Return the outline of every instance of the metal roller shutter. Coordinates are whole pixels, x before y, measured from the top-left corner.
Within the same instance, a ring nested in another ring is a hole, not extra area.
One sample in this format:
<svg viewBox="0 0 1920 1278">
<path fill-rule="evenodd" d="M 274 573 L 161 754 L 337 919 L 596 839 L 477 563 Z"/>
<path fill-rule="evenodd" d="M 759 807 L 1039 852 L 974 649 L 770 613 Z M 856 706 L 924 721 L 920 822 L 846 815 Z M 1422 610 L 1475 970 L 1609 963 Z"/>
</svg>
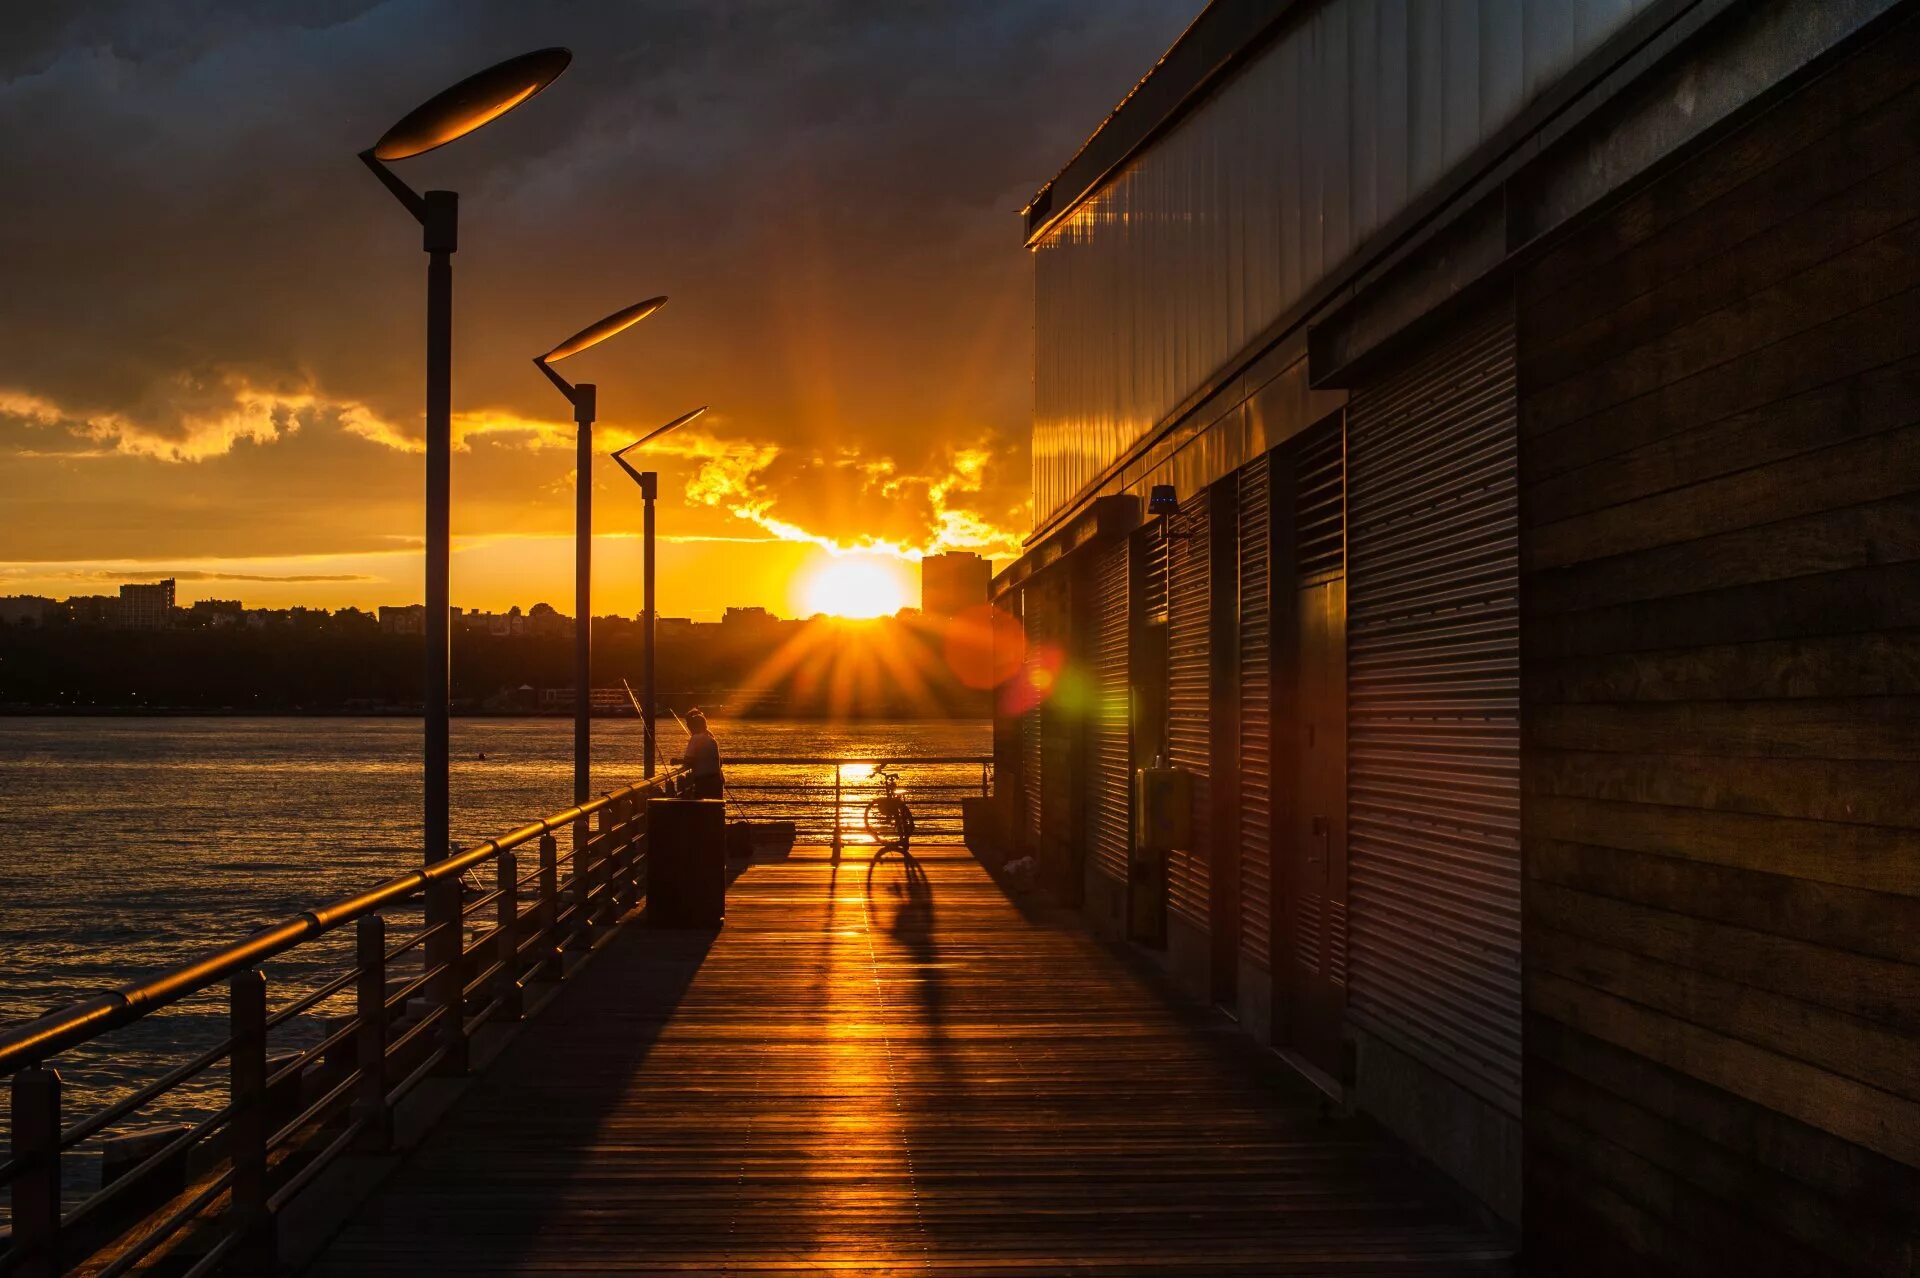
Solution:
<svg viewBox="0 0 1920 1278">
<path fill-rule="evenodd" d="M 1271 545 L 1270 460 L 1262 456 L 1239 471 L 1239 762 L 1240 947 L 1243 959 L 1264 970 L 1270 968 L 1273 834 L 1271 818 L 1272 757 L 1271 678 L 1270 663 L 1272 620 L 1270 571 Z"/>
<path fill-rule="evenodd" d="M 1463 326 L 1411 366 L 1352 396 L 1349 411 L 1349 788 L 1350 1018 L 1517 1117 L 1520 1083 L 1520 925 L 1516 411 L 1512 321 L 1505 310 Z"/>
<path fill-rule="evenodd" d="M 1099 552 L 1093 566 L 1094 579 L 1092 657 L 1096 702 L 1087 779 L 1091 853 L 1098 871 L 1124 884 L 1128 879 L 1131 777 L 1129 638 L 1131 622 L 1129 584 L 1131 547 L 1123 539 Z"/>
<path fill-rule="evenodd" d="M 1168 644 L 1169 696 L 1168 752 L 1170 765 L 1193 773 L 1192 848 L 1172 852 L 1168 862 L 1168 911 L 1203 931 L 1209 930 L 1209 897 L 1210 805 L 1207 798 L 1212 724 L 1210 665 L 1211 606 L 1208 496 L 1204 491 L 1182 504 L 1168 551 L 1171 562 Z"/>
<path fill-rule="evenodd" d="M 1304 593 L 1338 580 L 1346 570 L 1345 455 L 1340 423 L 1336 420 L 1317 427 L 1301 437 L 1294 469 L 1294 588 L 1304 609 L 1317 597 Z M 1335 992 L 1346 986 L 1349 942 L 1347 903 L 1336 880 L 1331 877 L 1316 886 L 1301 885 L 1296 919 L 1294 959 L 1311 976 L 1323 978 Z M 1312 689 L 1302 688 L 1302 697 L 1313 698 L 1318 694 Z M 1321 712 L 1304 710 L 1313 719 Z M 1324 678 L 1325 667 L 1315 667 Z"/>
<path fill-rule="evenodd" d="M 1030 851 L 1037 851 L 1041 845 L 1043 804 L 1042 787 L 1043 742 L 1041 709 L 1038 703 L 1020 716 L 1024 846 Z M 1049 641 L 1046 612 L 1040 591 L 1030 588 L 1023 592 L 1023 613 L 1030 664 L 1034 659 L 1034 654 Z"/>
</svg>

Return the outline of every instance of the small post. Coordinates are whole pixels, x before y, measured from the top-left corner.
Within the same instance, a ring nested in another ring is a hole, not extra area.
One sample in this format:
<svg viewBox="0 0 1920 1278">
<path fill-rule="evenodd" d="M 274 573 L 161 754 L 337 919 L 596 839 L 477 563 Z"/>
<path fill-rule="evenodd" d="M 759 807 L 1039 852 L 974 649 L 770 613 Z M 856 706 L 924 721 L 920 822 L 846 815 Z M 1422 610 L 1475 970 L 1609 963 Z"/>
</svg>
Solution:
<svg viewBox="0 0 1920 1278">
<path fill-rule="evenodd" d="M 834 800 L 833 807 L 832 856 L 836 861 L 840 858 L 842 849 L 841 822 L 842 784 L 841 766 L 837 761 L 834 765 Z"/>
<path fill-rule="evenodd" d="M 358 1074 L 352 1105 L 353 1117 L 363 1124 L 356 1146 L 364 1153 L 385 1153 L 392 1145 L 392 1115 L 386 1099 L 386 1061 L 388 1021 L 386 1006 L 386 930 L 383 916 L 372 914 L 361 917 L 356 926 L 356 1062 Z"/>
<path fill-rule="evenodd" d="M 270 1273 L 274 1267 L 276 1255 L 273 1215 L 268 1200 L 268 1142 L 271 1117 L 267 1102 L 267 1067 L 266 990 L 264 977 L 258 969 L 246 969 L 230 978 L 230 1147 L 233 1178 L 231 1193 L 232 1235 L 237 1239 L 236 1266 L 245 1273 Z"/>
<path fill-rule="evenodd" d="M 496 929 L 497 957 L 499 963 L 498 984 L 499 1005 L 496 1014 L 500 1020 L 517 1021 L 523 1015 L 522 991 L 518 976 L 518 923 L 517 858 L 512 851 L 503 851 L 498 858 Z"/>
<path fill-rule="evenodd" d="M 463 908 L 461 882 L 452 876 L 428 887 L 429 919 L 440 926 L 426 946 L 426 961 L 433 966 L 434 976 L 431 986 L 442 1015 L 437 1037 L 444 1052 L 434 1072 L 443 1076 L 462 1076 L 468 1071 L 468 1048 L 465 1019 Z M 439 908 L 431 908 L 437 899 Z"/>
<path fill-rule="evenodd" d="M 583 816 L 572 824 L 572 844 L 570 852 L 573 907 L 565 948 L 572 950 L 591 949 L 591 939 L 588 932 L 591 915 L 590 867 L 591 859 L 587 821 Z"/>
<path fill-rule="evenodd" d="M 608 927 L 616 921 L 615 885 L 617 872 L 618 850 L 613 819 L 613 805 L 609 804 L 598 812 L 596 822 L 596 836 L 593 841 L 600 846 L 599 868 L 596 875 L 597 899 L 592 918 L 593 926 L 600 928 Z"/>
<path fill-rule="evenodd" d="M 57 1070 L 37 1064 L 17 1072 L 12 1078 L 10 1102 L 10 1156 L 20 1167 L 10 1186 L 12 1229 L 11 1254 L 19 1259 L 15 1272 L 26 1278 L 51 1278 L 60 1273 L 61 1179 L 60 1134 L 61 1126 L 62 1082 Z"/>
<path fill-rule="evenodd" d="M 542 961 L 538 970 L 539 979 L 558 982 L 563 977 L 563 962 L 556 930 L 559 909 L 558 888 L 558 863 L 557 840 L 549 833 L 541 836 L 539 843 L 541 910 L 540 917 Z"/>
</svg>

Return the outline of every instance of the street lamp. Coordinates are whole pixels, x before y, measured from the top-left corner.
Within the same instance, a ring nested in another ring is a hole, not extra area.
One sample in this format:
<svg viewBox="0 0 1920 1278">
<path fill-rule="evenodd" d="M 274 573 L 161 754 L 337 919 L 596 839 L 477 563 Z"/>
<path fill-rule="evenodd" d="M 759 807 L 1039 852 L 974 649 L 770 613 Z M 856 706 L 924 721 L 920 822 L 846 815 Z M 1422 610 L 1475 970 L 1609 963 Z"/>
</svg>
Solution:
<svg viewBox="0 0 1920 1278">
<path fill-rule="evenodd" d="M 425 421 L 426 461 L 424 736 L 424 797 L 425 859 L 429 864 L 449 855 L 449 663 L 451 255 L 457 247 L 457 194 L 450 191 L 415 192 L 388 169 L 385 163 L 425 153 L 480 128 L 540 92 L 567 68 L 572 54 L 564 48 L 548 48 L 516 57 L 476 74 L 441 92 L 397 122 L 360 158 L 423 227 L 423 248 L 428 254 Z"/>
<path fill-rule="evenodd" d="M 597 387 L 592 383 L 570 384 L 552 369 L 551 364 L 584 351 L 646 318 L 664 305 L 668 298 L 661 295 L 624 308 L 573 335 L 533 362 L 573 405 L 577 429 L 575 573 L 575 630 L 574 803 L 581 804 L 588 800 L 590 780 L 591 574 L 592 503 L 591 469 L 592 455 L 592 427 L 596 417 Z"/>
<path fill-rule="evenodd" d="M 624 454 L 645 445 L 698 418 L 708 410 L 705 405 L 678 417 L 612 454 L 614 460 L 639 486 L 643 499 L 643 613 L 644 617 L 643 678 L 643 774 L 647 777 L 654 775 L 656 755 L 655 726 L 656 712 L 655 663 L 655 499 L 657 495 L 657 475 L 654 471 L 638 472 L 625 459 Z"/>
</svg>

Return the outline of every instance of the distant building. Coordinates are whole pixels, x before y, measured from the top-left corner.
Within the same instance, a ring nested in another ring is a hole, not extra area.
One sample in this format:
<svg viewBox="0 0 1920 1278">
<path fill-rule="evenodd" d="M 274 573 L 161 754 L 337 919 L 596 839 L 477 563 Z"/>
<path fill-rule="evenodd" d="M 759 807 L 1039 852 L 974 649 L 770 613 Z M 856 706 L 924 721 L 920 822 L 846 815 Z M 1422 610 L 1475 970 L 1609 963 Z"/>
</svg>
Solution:
<svg viewBox="0 0 1920 1278">
<path fill-rule="evenodd" d="M 121 611 L 121 600 L 113 596 L 71 596 L 59 606 L 66 620 L 72 624 L 111 626 L 118 624 Z"/>
<path fill-rule="evenodd" d="M 986 558 L 969 552 L 949 552 L 925 557 L 921 560 L 921 615 L 930 618 L 945 618 L 988 601 L 992 566 Z"/>
<path fill-rule="evenodd" d="M 194 602 L 187 610 L 189 620 L 192 624 L 216 628 L 230 627 L 242 624 L 245 610 L 240 600 L 203 599 Z"/>
<path fill-rule="evenodd" d="M 52 598 L 24 595 L 0 597 L 0 624 L 7 625 L 23 624 L 44 625 L 58 610 L 59 606 Z"/>
<path fill-rule="evenodd" d="M 733 628 L 763 628 L 777 623 L 779 619 L 763 607 L 729 607 L 724 610 L 721 625 Z"/>
<path fill-rule="evenodd" d="M 122 584 L 119 588 L 119 604 L 117 624 L 123 628 L 136 629 L 159 629 L 171 624 L 176 598 L 176 580 L 164 579 L 150 584 Z"/>
<path fill-rule="evenodd" d="M 378 609 L 380 630 L 384 633 L 398 635 L 423 635 L 426 610 L 423 604 L 402 606 L 382 606 Z"/>
</svg>

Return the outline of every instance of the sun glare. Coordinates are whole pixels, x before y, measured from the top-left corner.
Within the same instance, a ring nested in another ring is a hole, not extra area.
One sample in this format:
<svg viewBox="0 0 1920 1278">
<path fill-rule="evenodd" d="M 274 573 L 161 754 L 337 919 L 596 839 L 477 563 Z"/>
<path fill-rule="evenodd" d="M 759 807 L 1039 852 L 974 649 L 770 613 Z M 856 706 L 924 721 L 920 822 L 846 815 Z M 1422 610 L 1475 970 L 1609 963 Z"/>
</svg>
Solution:
<svg viewBox="0 0 1920 1278">
<path fill-rule="evenodd" d="M 848 618 L 871 618 L 891 615 L 906 605 L 906 588 L 902 574 L 887 564 L 871 559 L 835 558 L 817 568 L 805 580 L 800 595 L 806 614 L 826 613 Z"/>
</svg>

